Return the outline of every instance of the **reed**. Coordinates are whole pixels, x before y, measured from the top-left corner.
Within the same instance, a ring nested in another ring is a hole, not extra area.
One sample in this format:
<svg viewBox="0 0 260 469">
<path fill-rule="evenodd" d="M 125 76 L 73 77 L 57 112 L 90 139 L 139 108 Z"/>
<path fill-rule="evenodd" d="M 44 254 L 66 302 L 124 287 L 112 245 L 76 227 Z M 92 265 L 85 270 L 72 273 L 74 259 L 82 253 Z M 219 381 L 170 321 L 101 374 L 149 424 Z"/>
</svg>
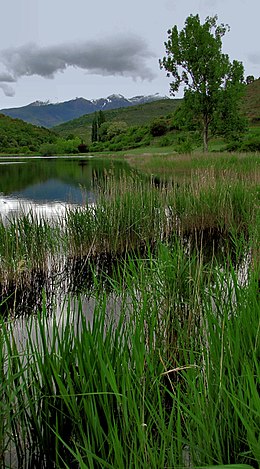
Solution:
<svg viewBox="0 0 260 469">
<path fill-rule="evenodd" d="M 195 175 L 205 174 L 210 170 L 218 179 L 228 179 L 247 180 L 251 183 L 254 181 L 259 183 L 259 163 L 260 165 L 259 153 L 241 153 L 237 154 L 231 153 L 206 153 L 179 154 L 172 152 L 168 153 L 159 153 L 157 154 L 147 153 L 143 155 L 137 154 L 125 155 L 130 166 L 147 174 L 152 174 L 160 177 L 173 178 L 181 180 L 185 177 L 187 179 L 193 179 Z"/>
<path fill-rule="evenodd" d="M 130 177 L 122 176 L 118 181 L 113 174 L 109 173 L 98 193 L 95 206 L 91 205 L 74 210 L 68 210 L 64 218 L 51 222 L 38 217 L 32 213 L 13 219 L 7 224 L 0 223 L 0 281 L 6 297 L 17 286 L 29 285 L 33 283 L 36 276 L 50 276 L 59 270 L 67 259 L 74 259 L 84 256 L 91 259 L 107 256 L 113 258 L 143 249 L 148 245 L 152 247 L 162 240 L 168 243 L 177 235 L 186 240 L 190 237 L 201 239 L 213 234 L 219 239 L 243 236 L 250 239 L 256 246 L 259 239 L 257 233 L 259 229 L 259 190 L 254 181 L 225 178 L 216 178 L 214 171 L 200 173 L 190 181 L 183 180 L 181 184 L 173 180 L 155 185 L 154 179 L 145 180 L 137 175 Z"/>
<path fill-rule="evenodd" d="M 259 313 L 258 270 L 249 265 L 246 282 L 240 280 L 239 269 L 229 258 L 224 266 L 213 257 L 210 263 L 203 261 L 203 252 L 187 250 L 178 237 L 169 245 L 159 244 L 153 253 L 148 246 L 145 257 L 130 255 L 118 266 L 117 274 L 109 278 L 113 295 L 108 295 L 97 282 L 94 296 L 95 308 L 92 320 L 88 320 L 82 297 L 77 304 L 64 307 L 62 314 L 49 316 L 46 311 L 26 320 L 26 335 L 19 339 L 20 320 L 1 323 L 0 342 L 1 374 L 2 452 L 7 453 L 14 447 L 22 467 L 29 467 L 31 455 L 39 458 L 42 467 L 134 468 L 147 467 L 191 467 L 218 464 L 249 464 L 257 469 L 259 462 L 259 338 Z"/>
</svg>

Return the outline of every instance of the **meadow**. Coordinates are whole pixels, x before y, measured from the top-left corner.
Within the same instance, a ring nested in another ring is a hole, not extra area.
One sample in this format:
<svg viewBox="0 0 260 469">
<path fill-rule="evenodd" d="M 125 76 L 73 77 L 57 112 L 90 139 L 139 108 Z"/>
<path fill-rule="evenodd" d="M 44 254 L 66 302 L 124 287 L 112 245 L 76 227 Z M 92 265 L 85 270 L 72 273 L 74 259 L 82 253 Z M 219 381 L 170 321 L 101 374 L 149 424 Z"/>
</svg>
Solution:
<svg viewBox="0 0 260 469">
<path fill-rule="evenodd" d="M 257 468 L 260 460 L 259 445 L 259 350 L 259 282 L 260 274 L 259 237 L 260 231 L 259 202 L 259 154 L 163 155 L 154 154 L 142 155 L 137 152 L 127 156 L 129 164 L 141 172 L 118 178 L 109 170 L 99 188 L 95 205 L 67 211 L 65 219 L 50 223 L 31 214 L 0 224 L 0 267 L 1 301 L 0 360 L 1 388 L 0 459 L 2 467 L 12 467 L 16 458 L 18 468 L 134 468 L 203 467 L 215 465 L 245 465 Z M 48 303 L 43 283 L 68 270 L 69 274 L 63 307 L 54 302 Z M 40 309 L 26 303 L 22 312 L 18 307 L 24 291 L 35 291 L 40 298 Z M 94 304 L 93 317 L 88 321 L 89 298 Z"/>
</svg>

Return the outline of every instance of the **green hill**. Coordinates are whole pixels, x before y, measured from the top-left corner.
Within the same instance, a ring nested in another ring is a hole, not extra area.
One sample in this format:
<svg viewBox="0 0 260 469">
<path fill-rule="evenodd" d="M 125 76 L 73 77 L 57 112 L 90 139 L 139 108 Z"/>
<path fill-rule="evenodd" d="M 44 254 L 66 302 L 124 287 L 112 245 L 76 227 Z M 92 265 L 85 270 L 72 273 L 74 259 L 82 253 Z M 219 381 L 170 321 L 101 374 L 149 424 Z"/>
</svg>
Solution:
<svg viewBox="0 0 260 469">
<path fill-rule="evenodd" d="M 173 113 L 181 103 L 181 99 L 165 99 L 163 100 L 157 101 L 135 106 L 104 111 L 105 120 L 109 122 L 114 121 L 124 122 L 129 126 L 137 125 L 139 126 L 147 124 L 161 116 L 165 117 Z M 91 138 L 91 128 L 94 115 L 92 114 L 88 114 L 81 117 L 52 128 L 61 136 L 66 138 L 70 135 L 78 136 L 85 141 L 89 142 Z M 260 79 L 258 79 L 246 86 L 245 96 L 243 97 L 242 110 L 243 114 L 249 118 L 249 122 L 253 124 L 260 122 Z"/>
<path fill-rule="evenodd" d="M 59 148 L 56 143 L 60 136 L 60 141 L 67 145 L 68 137 L 76 136 L 90 143 L 91 137 L 91 130 L 94 114 L 92 113 L 54 127 L 50 130 L 27 123 L 19 119 L 14 119 L 4 115 L 0 114 L 0 153 L 14 153 L 12 154 L 39 152 L 40 147 L 44 144 L 51 144 L 57 146 L 55 150 L 54 154 L 67 153 L 71 153 L 67 147 L 61 148 L 61 142 Z M 142 145 L 150 139 L 149 131 L 144 126 L 161 117 L 168 121 L 167 125 L 169 126 L 170 118 L 181 102 L 181 99 L 164 99 L 134 106 L 104 111 L 105 120 L 109 123 L 115 121 L 120 123 L 129 127 L 129 134 L 127 138 L 130 142 L 125 142 L 125 148 L 131 147 L 132 142 L 131 129 L 132 126 L 139 126 L 138 133 L 135 128 L 136 143 L 142 140 Z M 247 116 L 251 125 L 256 126 L 260 124 L 260 78 L 246 86 L 246 90 L 242 105 L 242 113 Z M 171 144 L 171 134 L 164 139 L 163 145 Z M 73 153 L 79 142 L 68 140 L 73 143 Z M 111 143 L 120 143 L 119 148 L 122 143 L 116 141 Z M 255 126 L 254 132 L 259 132 Z M 62 140 L 63 136 L 66 141 Z"/>
<path fill-rule="evenodd" d="M 243 100 L 242 109 L 243 113 L 247 116 L 250 122 L 254 124 L 260 123 L 260 78 L 259 78 L 246 86 L 246 92 Z"/>
<path fill-rule="evenodd" d="M 53 132 L 42 127 L 38 127 L 27 123 L 19 119 L 13 119 L 0 113 L 0 153 L 14 153 L 12 154 L 24 153 L 37 152 L 43 143 L 54 143 L 57 139 L 57 135 Z"/>
<path fill-rule="evenodd" d="M 116 121 L 125 122 L 128 126 L 139 125 L 144 125 L 149 123 L 160 116 L 166 116 L 173 113 L 177 109 L 182 99 L 164 99 L 162 100 L 156 101 L 135 106 L 127 107 L 111 110 L 104 111 L 105 120 L 109 122 Z M 91 137 L 91 128 L 94 116 L 92 113 L 54 127 L 53 130 L 61 136 L 66 137 L 72 134 L 81 138 L 85 141 L 90 141 Z"/>
</svg>

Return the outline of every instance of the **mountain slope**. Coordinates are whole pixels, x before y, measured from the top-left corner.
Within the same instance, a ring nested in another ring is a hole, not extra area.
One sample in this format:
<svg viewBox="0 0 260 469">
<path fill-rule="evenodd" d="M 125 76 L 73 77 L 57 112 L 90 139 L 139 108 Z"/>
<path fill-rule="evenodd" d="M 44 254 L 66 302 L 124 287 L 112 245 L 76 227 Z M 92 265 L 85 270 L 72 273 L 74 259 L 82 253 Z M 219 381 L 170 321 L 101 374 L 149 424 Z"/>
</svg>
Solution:
<svg viewBox="0 0 260 469">
<path fill-rule="evenodd" d="M 174 112 L 179 105 L 180 105 L 181 99 L 165 99 L 133 106 L 111 110 L 105 110 L 104 114 L 106 121 L 124 121 L 128 126 L 139 125 L 144 125 L 161 116 L 165 116 Z M 71 134 L 78 136 L 85 141 L 90 141 L 93 116 L 92 114 L 88 114 L 76 119 L 54 127 L 53 130 L 61 136 L 66 137 Z"/>
<path fill-rule="evenodd" d="M 0 153 L 28 153 L 28 151 L 37 152 L 42 143 L 54 143 L 57 139 L 57 135 L 53 132 L 47 129 L 38 127 L 18 119 L 14 119 L 0 113 Z"/>
<path fill-rule="evenodd" d="M 245 95 L 243 99 L 242 110 L 243 114 L 253 123 L 260 123 L 260 78 L 254 81 L 246 86 L 246 90 Z"/>
<path fill-rule="evenodd" d="M 73 100 L 55 104 L 45 103 L 37 101 L 26 106 L 17 108 L 3 109 L 0 112 L 13 118 L 18 118 L 35 125 L 42 126 L 49 128 L 74 119 L 86 114 L 89 114 L 101 110 L 117 109 L 123 107 L 128 107 L 149 102 L 156 101 L 163 98 L 158 95 L 159 94 L 148 96 L 138 96 L 128 99 L 121 95 L 112 94 L 113 95 L 95 100 L 87 100 L 83 98 L 77 98 Z"/>
</svg>

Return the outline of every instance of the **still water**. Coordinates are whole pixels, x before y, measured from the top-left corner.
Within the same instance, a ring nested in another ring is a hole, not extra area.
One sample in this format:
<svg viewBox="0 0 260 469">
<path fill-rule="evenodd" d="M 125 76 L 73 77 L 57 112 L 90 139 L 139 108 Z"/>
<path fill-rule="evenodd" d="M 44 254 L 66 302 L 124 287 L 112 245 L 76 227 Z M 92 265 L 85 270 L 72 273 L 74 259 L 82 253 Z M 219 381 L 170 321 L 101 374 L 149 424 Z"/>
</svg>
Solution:
<svg viewBox="0 0 260 469">
<path fill-rule="evenodd" d="M 123 162 L 115 162 L 94 157 L 65 157 L 63 158 L 0 158 L 0 220 L 5 224 L 20 214 L 26 214 L 31 212 L 39 217 L 50 219 L 58 218 L 59 223 L 69 207 L 77 207 L 95 203 L 97 195 L 97 190 L 101 191 L 107 177 L 112 173 L 115 178 L 119 178 L 123 174 L 130 173 L 129 167 Z M 35 272 L 31 285 L 27 285 L 26 289 L 12 281 L 8 286 L 4 281 L 0 281 L 0 314 L 28 315 L 33 311 L 40 311 L 42 307 L 42 292 L 45 291 L 48 312 L 52 310 L 53 302 L 57 307 L 57 294 L 60 293 L 60 297 L 64 302 L 64 292 L 73 295 L 82 289 L 91 290 L 92 276 L 88 260 L 84 259 L 67 259 L 65 255 L 56 261 L 55 271 L 51 268 L 44 271 Z"/>
<path fill-rule="evenodd" d="M 0 158 L 0 217 L 5 221 L 21 212 L 28 213 L 31 209 L 35 213 L 48 218 L 56 217 L 54 215 L 62 215 L 69 206 L 78 206 L 95 202 L 95 189 L 97 185 L 109 171 L 113 170 L 113 173 L 119 173 L 128 167 L 122 163 L 116 165 L 112 162 L 107 160 L 99 160 L 95 158 L 85 157 L 77 158 L 32 158 L 28 159 L 14 158 Z"/>
</svg>

